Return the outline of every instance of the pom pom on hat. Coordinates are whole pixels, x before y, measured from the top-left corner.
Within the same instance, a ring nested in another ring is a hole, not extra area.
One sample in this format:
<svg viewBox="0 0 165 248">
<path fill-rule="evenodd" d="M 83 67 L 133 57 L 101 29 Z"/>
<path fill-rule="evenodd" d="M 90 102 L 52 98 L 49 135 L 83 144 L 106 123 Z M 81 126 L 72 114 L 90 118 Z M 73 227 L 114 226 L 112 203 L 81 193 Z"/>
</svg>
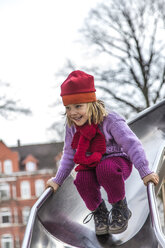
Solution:
<svg viewBox="0 0 165 248">
<path fill-rule="evenodd" d="M 82 71 L 78 70 L 70 73 L 65 81 L 62 83 L 61 88 L 61 95 L 63 102 L 63 103 L 65 106 L 71 104 L 83 103 L 94 102 L 96 101 L 96 96 L 95 92 L 96 90 L 94 84 L 94 77 Z"/>
</svg>

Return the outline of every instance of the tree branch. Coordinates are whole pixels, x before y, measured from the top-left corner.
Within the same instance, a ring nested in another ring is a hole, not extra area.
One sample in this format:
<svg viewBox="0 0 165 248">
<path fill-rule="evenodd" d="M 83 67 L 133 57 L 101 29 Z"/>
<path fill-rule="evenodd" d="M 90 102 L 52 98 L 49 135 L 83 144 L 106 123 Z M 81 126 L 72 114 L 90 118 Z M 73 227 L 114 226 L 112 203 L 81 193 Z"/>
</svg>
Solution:
<svg viewBox="0 0 165 248">
<path fill-rule="evenodd" d="M 116 96 L 116 94 L 114 94 L 111 90 L 106 88 L 103 86 L 97 86 L 97 88 L 99 88 L 106 92 L 112 96 L 113 96 L 114 99 L 126 104 L 128 106 L 132 108 L 132 110 L 137 111 L 135 112 L 139 112 L 143 109 L 140 107 L 138 107 L 133 104 L 125 99 L 121 97 Z"/>
</svg>

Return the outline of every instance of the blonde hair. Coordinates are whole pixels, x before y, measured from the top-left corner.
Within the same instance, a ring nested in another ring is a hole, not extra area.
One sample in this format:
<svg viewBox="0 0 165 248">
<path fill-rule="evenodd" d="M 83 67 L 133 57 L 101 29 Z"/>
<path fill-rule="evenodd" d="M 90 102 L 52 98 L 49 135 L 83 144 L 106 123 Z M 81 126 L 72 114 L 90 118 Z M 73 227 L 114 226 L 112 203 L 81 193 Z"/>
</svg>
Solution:
<svg viewBox="0 0 165 248">
<path fill-rule="evenodd" d="M 87 110 L 88 122 L 91 126 L 92 123 L 96 124 L 100 124 L 103 120 L 108 114 L 105 108 L 104 102 L 100 100 L 95 101 L 97 102 L 93 102 L 87 103 Z M 71 121 L 69 117 L 66 114 L 67 123 L 69 127 L 74 124 L 73 121 Z"/>
</svg>

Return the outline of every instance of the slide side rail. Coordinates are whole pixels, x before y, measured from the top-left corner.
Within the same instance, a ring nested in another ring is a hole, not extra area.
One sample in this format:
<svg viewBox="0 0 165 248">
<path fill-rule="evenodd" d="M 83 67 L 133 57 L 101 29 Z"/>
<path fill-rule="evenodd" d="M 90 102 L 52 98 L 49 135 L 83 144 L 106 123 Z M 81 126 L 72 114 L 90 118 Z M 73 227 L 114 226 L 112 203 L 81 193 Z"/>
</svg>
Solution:
<svg viewBox="0 0 165 248">
<path fill-rule="evenodd" d="M 165 248 L 165 237 L 162 230 L 160 221 L 158 209 L 157 204 L 155 192 L 155 187 L 153 183 L 149 183 L 147 187 L 147 191 L 149 204 L 151 218 L 152 224 L 155 234 L 156 237 L 159 244 L 162 248 Z"/>
<path fill-rule="evenodd" d="M 36 202 L 33 206 L 31 210 L 30 215 L 28 221 L 28 222 L 25 233 L 22 245 L 22 248 L 30 248 L 32 236 L 34 224 L 36 218 L 37 212 L 39 209 L 44 203 L 52 193 L 54 191 L 50 188 L 49 188 L 44 191 L 44 192 Z"/>
</svg>

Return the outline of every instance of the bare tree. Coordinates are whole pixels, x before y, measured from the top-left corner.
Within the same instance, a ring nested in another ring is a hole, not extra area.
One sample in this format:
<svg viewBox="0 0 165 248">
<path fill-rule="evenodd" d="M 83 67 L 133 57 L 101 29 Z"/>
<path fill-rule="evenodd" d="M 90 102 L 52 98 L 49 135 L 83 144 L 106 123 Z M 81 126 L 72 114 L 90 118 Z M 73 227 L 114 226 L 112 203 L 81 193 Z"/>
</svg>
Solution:
<svg viewBox="0 0 165 248">
<path fill-rule="evenodd" d="M 80 31 L 81 37 L 79 41 L 83 47 L 86 43 L 85 65 L 79 66 L 68 58 L 64 67 L 59 74 L 65 76 L 70 72 L 78 68 L 84 69 L 88 73 L 90 73 L 95 76 L 95 81 L 101 97 L 108 106 L 118 111 L 122 114 L 128 117 L 133 113 L 137 113 L 146 108 L 165 98 L 165 58 L 164 54 L 165 42 L 165 0 L 145 0 L 141 1 L 125 0 L 104 0 L 90 11 L 88 16 L 85 20 L 84 25 Z"/>
<path fill-rule="evenodd" d="M 14 113 L 31 114 L 31 111 L 29 109 L 22 106 L 18 106 L 20 105 L 19 100 L 15 100 L 13 96 L 13 99 L 10 99 L 12 98 L 6 96 L 6 94 L 3 94 L 3 91 L 1 91 L 0 96 L 0 116 L 1 116 L 5 118 L 9 118 L 7 117 Z M 4 83 L 0 81 L 0 86 L 3 87 L 8 87 L 9 85 L 10 84 Z"/>
<path fill-rule="evenodd" d="M 91 10 L 85 21 L 84 26 L 80 31 L 84 39 L 88 46 L 93 57 L 92 66 L 84 69 L 93 74 L 97 83 L 97 87 L 101 89 L 104 93 L 104 97 L 109 104 L 119 109 L 119 111 L 128 116 L 130 112 L 138 112 L 156 103 L 165 97 L 165 61 L 164 52 L 165 44 L 164 39 L 165 35 L 164 22 L 164 18 L 161 6 L 165 6 L 165 0 L 154 1 L 148 0 L 139 1 L 127 0 L 108 0 L 99 4 L 96 8 Z M 71 68 L 70 60 L 67 66 Z"/>
<path fill-rule="evenodd" d="M 160 14 L 157 0 L 153 1 L 147 0 L 142 1 L 122 0 L 108 0 L 98 5 L 95 9 L 91 10 L 82 30 L 81 31 L 89 45 L 94 49 L 97 59 L 94 60 L 98 62 L 100 56 L 107 62 L 102 66 L 99 64 L 91 67 L 90 70 L 96 77 L 98 81 L 98 87 L 108 94 L 111 98 L 120 102 L 123 109 L 126 105 L 131 111 L 138 112 L 150 106 L 165 97 L 165 61 L 164 52 L 165 44 L 164 40 L 165 32 L 163 24 L 163 16 Z"/>
<path fill-rule="evenodd" d="M 156 5 L 156 7 L 162 18 L 164 25 L 165 28 L 165 4 L 164 0 L 157 0 Z"/>
</svg>

